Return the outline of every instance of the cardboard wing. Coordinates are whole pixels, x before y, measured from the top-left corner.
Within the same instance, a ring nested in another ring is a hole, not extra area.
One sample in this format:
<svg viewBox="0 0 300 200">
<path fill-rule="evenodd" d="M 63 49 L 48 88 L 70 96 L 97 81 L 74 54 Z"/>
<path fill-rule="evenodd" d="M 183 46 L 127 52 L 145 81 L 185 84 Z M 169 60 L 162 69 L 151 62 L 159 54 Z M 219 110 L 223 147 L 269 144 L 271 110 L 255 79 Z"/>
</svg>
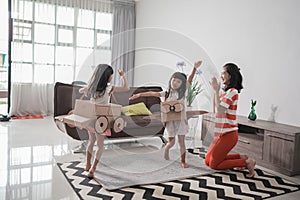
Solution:
<svg viewBox="0 0 300 200">
<path fill-rule="evenodd" d="M 67 124 L 74 127 L 74 126 L 80 128 L 85 128 L 92 125 L 92 121 L 93 122 L 96 120 L 92 118 L 83 117 L 75 114 L 70 114 L 72 115 L 67 115 L 63 116 L 62 121 Z"/>
</svg>

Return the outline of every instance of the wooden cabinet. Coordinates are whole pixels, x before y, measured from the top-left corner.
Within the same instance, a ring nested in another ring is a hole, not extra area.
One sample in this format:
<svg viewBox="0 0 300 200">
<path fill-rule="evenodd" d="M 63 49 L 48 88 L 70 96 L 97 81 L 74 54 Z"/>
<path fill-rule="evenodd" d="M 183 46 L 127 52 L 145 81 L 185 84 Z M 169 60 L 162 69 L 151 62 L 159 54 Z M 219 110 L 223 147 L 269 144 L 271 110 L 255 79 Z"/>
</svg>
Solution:
<svg viewBox="0 0 300 200">
<path fill-rule="evenodd" d="M 300 174 L 300 161 L 299 134 L 289 135 L 282 133 L 266 130 L 264 137 L 264 148 L 263 157 L 266 162 L 273 166 L 274 169 L 288 175 Z"/>
<path fill-rule="evenodd" d="M 236 153 L 246 154 L 257 161 L 257 164 L 290 176 L 300 174 L 300 127 L 298 127 L 262 120 L 252 121 L 243 116 L 238 116 L 239 132 L 239 141 L 232 151 Z M 214 122 L 214 118 L 212 114 L 203 115 L 201 139 L 204 146 L 209 146 L 209 145 L 213 138 Z"/>
<path fill-rule="evenodd" d="M 204 115 L 206 116 L 203 116 L 202 122 L 201 139 L 203 145 L 205 146 L 209 146 L 213 139 L 214 127 L 214 123 L 211 123 L 211 118 L 208 118 L 208 115 Z"/>
<path fill-rule="evenodd" d="M 239 137 L 237 145 L 234 147 L 233 152 L 238 153 L 243 152 L 243 154 L 247 154 L 249 158 L 250 157 L 253 158 L 257 161 L 259 162 L 263 160 L 263 137 L 262 135 L 247 133 L 239 132 Z"/>
</svg>

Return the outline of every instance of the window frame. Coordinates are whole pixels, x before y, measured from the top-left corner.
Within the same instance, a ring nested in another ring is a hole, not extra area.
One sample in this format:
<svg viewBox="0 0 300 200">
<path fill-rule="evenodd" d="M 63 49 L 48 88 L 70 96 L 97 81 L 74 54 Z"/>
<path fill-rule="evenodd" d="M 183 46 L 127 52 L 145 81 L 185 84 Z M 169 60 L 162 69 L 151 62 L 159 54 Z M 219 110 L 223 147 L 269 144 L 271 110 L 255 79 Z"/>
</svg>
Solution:
<svg viewBox="0 0 300 200">
<path fill-rule="evenodd" d="M 43 2 L 28 1 L 24 1 L 25 4 L 29 2 L 32 6 L 32 20 L 24 20 L 13 17 L 13 34 L 16 29 L 24 28 L 29 31 L 31 39 L 22 40 L 13 35 L 12 43 L 28 43 L 32 45 L 32 58 L 31 62 L 26 62 L 14 60 L 12 58 L 12 68 L 19 67 L 16 65 L 23 64 L 31 64 L 32 68 L 32 83 L 38 83 L 35 79 L 36 76 L 35 71 L 35 65 L 42 65 L 49 66 L 49 65 L 54 67 L 52 75 L 53 77 L 50 83 L 54 83 L 58 81 L 65 82 L 62 80 L 58 80 L 56 76 L 56 68 L 63 66 L 72 67 L 72 78 L 73 82 L 76 78 L 77 71 L 75 71 L 80 69 L 80 65 L 79 60 L 77 64 L 77 60 L 78 52 L 77 48 L 86 48 L 93 49 L 93 51 L 100 49 L 110 51 L 110 56 L 112 49 L 112 25 L 110 30 L 96 28 L 97 13 L 105 13 L 111 15 L 111 23 L 112 21 L 113 13 L 111 12 L 100 11 L 89 9 L 85 9 L 78 7 L 74 7 L 74 18 L 73 25 L 62 25 L 57 23 L 58 14 L 57 9 L 63 5 L 54 4 L 54 9 L 54 23 L 50 22 L 42 22 L 35 19 L 35 4 L 37 3 L 41 4 Z M 35 31 L 35 27 L 37 24 L 42 25 L 49 25 L 54 26 L 54 44 L 50 42 L 37 42 L 34 40 L 36 32 Z M 35 56 L 35 49 L 36 45 L 43 45 L 50 46 L 54 47 L 53 58 L 53 62 L 49 63 L 37 62 Z M 79 29 L 92 30 L 94 38 L 92 47 L 84 46 L 77 46 L 77 30 Z M 94 27 L 92 28 L 77 26 L 77 22 L 80 10 L 88 10 L 93 12 L 94 22 Z M 57 51 L 58 47 L 64 47 L 62 46 L 73 47 L 73 54 L 72 63 L 64 64 L 58 63 L 57 55 Z M 97 45 L 97 33 L 102 33 L 110 35 L 110 41 L 109 45 L 105 46 Z M 60 34 L 59 30 L 72 30 L 72 42 L 65 42 L 59 41 Z M 27 27 L 23 27 L 21 23 L 31 24 Z M 14 82 L 22 82 L 24 81 L 12 80 Z M 64 5 L 64 7 L 69 7 L 68 5 Z M 111 60 L 111 57 L 107 59 Z M 68 74 L 67 70 L 65 74 Z"/>
</svg>

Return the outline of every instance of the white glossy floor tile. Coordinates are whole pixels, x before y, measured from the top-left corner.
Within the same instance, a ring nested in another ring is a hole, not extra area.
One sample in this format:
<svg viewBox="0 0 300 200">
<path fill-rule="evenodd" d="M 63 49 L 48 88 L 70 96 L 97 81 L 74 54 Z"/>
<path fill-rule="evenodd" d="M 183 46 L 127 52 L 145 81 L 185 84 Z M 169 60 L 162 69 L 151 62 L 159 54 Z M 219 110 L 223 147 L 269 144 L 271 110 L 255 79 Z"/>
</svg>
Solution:
<svg viewBox="0 0 300 200">
<path fill-rule="evenodd" d="M 48 117 L 43 119 L 12 120 L 9 122 L 0 122 L 0 150 L 1 154 L 0 161 L 0 199 L 8 199 L 12 200 L 17 199 L 78 199 L 76 194 L 66 180 L 54 161 L 53 156 L 58 155 L 62 155 L 68 153 L 78 142 L 69 138 L 59 131 L 56 128 L 52 117 Z"/>
</svg>

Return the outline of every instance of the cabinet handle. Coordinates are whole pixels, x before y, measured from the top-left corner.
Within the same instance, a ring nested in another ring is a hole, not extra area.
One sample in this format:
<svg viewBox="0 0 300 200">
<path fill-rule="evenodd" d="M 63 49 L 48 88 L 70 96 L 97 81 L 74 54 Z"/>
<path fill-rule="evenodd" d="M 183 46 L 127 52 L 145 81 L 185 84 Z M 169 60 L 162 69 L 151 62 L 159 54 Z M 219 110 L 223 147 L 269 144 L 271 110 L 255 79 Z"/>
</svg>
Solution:
<svg viewBox="0 0 300 200">
<path fill-rule="evenodd" d="M 292 140 L 288 139 L 276 136 L 275 136 L 271 134 L 267 134 L 267 136 L 275 138 L 280 139 L 291 142 L 295 142 Z"/>
<path fill-rule="evenodd" d="M 239 141 L 246 144 L 250 144 L 250 142 L 246 140 L 238 139 L 238 141 Z"/>
</svg>

